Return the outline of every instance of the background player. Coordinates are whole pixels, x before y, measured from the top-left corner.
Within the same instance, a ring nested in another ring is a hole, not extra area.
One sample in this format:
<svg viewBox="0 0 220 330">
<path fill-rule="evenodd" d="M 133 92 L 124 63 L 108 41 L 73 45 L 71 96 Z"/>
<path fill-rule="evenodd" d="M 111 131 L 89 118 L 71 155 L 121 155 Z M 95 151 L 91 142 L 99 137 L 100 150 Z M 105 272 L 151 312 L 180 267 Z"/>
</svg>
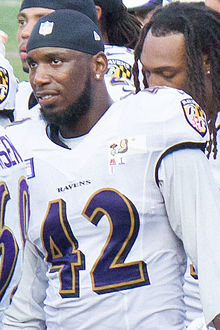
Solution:
<svg viewBox="0 0 220 330">
<path fill-rule="evenodd" d="M 26 235 L 26 230 L 29 214 L 29 193 L 27 183 L 25 177 L 25 166 L 19 153 L 15 147 L 8 138 L 5 133 L 4 129 L 0 126 L 0 200 L 1 204 L 0 213 L 0 265 L 1 269 L 0 276 L 0 327 L 2 330 L 2 324 L 3 312 L 10 304 L 12 297 L 20 279 L 21 273 L 22 251 L 25 243 Z"/>
<path fill-rule="evenodd" d="M 140 31 L 141 24 L 139 22 L 134 16 L 129 13 L 126 7 L 121 0 L 94 0 L 96 7 L 98 21 L 98 25 L 105 43 L 105 53 L 108 59 L 108 70 L 105 77 L 106 86 L 111 97 L 115 101 L 127 96 L 129 94 L 134 91 L 134 85 L 132 72 L 132 68 L 134 60 L 133 50 L 138 40 Z"/>
<path fill-rule="evenodd" d="M 2 319 L 4 310 L 7 308 L 12 298 L 13 293 L 20 279 L 22 254 L 25 237 L 26 222 L 28 221 L 28 214 L 29 210 L 27 210 L 29 197 L 28 189 L 25 177 L 25 167 L 22 158 L 15 147 L 8 138 L 5 133 L 3 127 L 9 124 L 14 119 L 15 97 L 18 83 L 15 77 L 11 66 L 4 56 L 5 50 L 3 42 L 0 46 L 1 50 L 0 57 L 0 327 L 2 330 Z M 0 31 L 1 36 L 6 40 L 6 34 L 2 31 Z"/>
<path fill-rule="evenodd" d="M 182 91 L 166 88 L 149 89 L 112 105 L 103 80 L 107 65 L 103 44 L 97 27 L 85 15 L 72 11 L 58 11 L 39 20 L 28 42 L 30 78 L 35 95 L 39 102 L 44 120 L 29 119 L 8 129 L 7 133 L 33 156 L 34 175 L 30 182 L 31 187 L 38 186 L 32 199 L 33 212 L 30 220 L 23 278 L 5 318 L 5 328 L 43 327 L 45 316 L 41 306 L 44 300 L 47 329 L 63 329 L 78 328 L 96 329 L 106 327 L 153 329 L 161 324 L 164 329 L 184 329 L 185 309 L 183 301 L 182 278 L 185 268 L 185 254 L 183 246 L 199 269 L 199 279 L 207 324 L 216 317 L 220 309 L 219 294 L 219 241 L 217 233 L 220 229 L 218 202 L 218 193 L 209 169 L 209 164 L 203 152 L 208 135 L 204 113 L 194 100 Z M 211 269 L 214 263 L 216 272 Z M 77 79 L 79 72 L 82 79 Z"/>
<path fill-rule="evenodd" d="M 193 3 L 184 4 L 174 3 L 169 6 L 159 10 L 152 18 L 148 25 L 143 28 L 135 53 L 134 75 L 135 79 L 136 91 L 140 91 L 140 85 L 138 77 L 138 61 L 141 59 L 143 65 L 144 81 L 144 86 L 169 86 L 179 88 L 187 92 L 203 107 L 206 112 L 207 117 L 214 144 L 214 158 L 216 154 L 216 133 L 215 122 L 220 106 L 220 83 L 218 78 L 220 70 L 220 47 L 218 34 L 220 25 L 220 16 L 217 12 L 210 10 L 205 6 Z M 174 15 L 175 10 L 178 10 L 179 15 Z M 209 154 L 211 150 L 211 146 L 208 147 Z"/>
<path fill-rule="evenodd" d="M 137 61 L 141 60 L 146 86 L 169 86 L 179 88 L 187 91 L 205 108 L 210 125 L 214 145 L 213 154 L 210 158 L 214 169 L 214 174 L 220 188 L 219 171 L 218 162 L 214 161 L 212 156 L 216 157 L 216 119 L 220 105 L 220 86 L 219 79 L 220 65 L 219 61 L 220 51 L 220 15 L 208 9 L 202 5 L 173 3 L 157 12 L 152 18 L 148 25 L 144 27 L 136 51 L 136 59 L 135 72 L 137 67 Z M 186 275 L 187 283 L 185 286 L 188 322 L 192 322 L 196 318 L 200 317 L 202 312 L 201 308 L 197 281 L 192 278 L 189 271 Z M 136 82 L 137 91 L 139 89 L 138 79 Z M 212 148 L 209 145 L 209 154 Z M 137 77 L 137 71 L 134 75 Z"/>
</svg>

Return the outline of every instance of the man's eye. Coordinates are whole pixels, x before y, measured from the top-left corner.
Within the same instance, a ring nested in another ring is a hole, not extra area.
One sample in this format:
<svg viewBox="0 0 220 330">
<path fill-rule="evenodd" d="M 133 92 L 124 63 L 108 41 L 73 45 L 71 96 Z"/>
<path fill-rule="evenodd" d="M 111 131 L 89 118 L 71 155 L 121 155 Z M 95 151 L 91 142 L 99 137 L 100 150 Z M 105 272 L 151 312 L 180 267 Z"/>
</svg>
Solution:
<svg viewBox="0 0 220 330">
<path fill-rule="evenodd" d="M 36 68 L 37 64 L 34 62 L 28 62 L 29 67 L 32 69 Z"/>
<path fill-rule="evenodd" d="M 26 24 L 26 20 L 22 19 L 19 19 L 18 22 L 19 26 L 21 27 L 25 25 Z"/>
<path fill-rule="evenodd" d="M 62 61 L 58 59 L 53 59 L 52 62 L 52 64 L 57 65 L 62 63 Z"/>
<path fill-rule="evenodd" d="M 163 77 L 167 79 L 172 79 L 175 75 L 175 73 L 171 72 L 163 72 Z"/>
</svg>

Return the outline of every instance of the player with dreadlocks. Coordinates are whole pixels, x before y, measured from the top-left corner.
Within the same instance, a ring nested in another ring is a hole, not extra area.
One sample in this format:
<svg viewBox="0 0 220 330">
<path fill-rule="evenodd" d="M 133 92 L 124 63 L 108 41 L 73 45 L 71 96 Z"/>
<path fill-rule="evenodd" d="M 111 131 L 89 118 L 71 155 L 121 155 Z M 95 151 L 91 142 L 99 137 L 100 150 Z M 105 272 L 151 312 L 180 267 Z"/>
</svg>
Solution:
<svg viewBox="0 0 220 330">
<path fill-rule="evenodd" d="M 94 0 L 97 10 L 97 14 L 99 21 L 99 27 L 102 33 L 105 43 L 120 46 L 124 46 L 132 49 L 135 47 L 139 37 L 140 27 L 139 21 L 132 15 L 128 11 L 126 7 L 121 0 Z"/>
<path fill-rule="evenodd" d="M 135 63 L 133 69 L 136 91 L 140 91 L 140 83 L 138 77 L 138 62 L 141 61 L 143 66 L 144 80 L 143 82 L 145 87 L 156 85 L 164 85 L 181 89 L 189 93 L 205 110 L 209 124 L 211 136 L 211 140 L 208 147 L 208 156 L 213 149 L 213 157 L 216 158 L 217 151 L 216 132 L 215 122 L 220 106 L 220 82 L 219 78 L 220 68 L 220 14 L 209 9 L 201 3 L 181 3 L 175 2 L 158 10 L 153 16 L 148 25 L 145 25 L 141 33 L 135 52 Z M 157 54 L 151 44 L 157 45 Z"/>
<path fill-rule="evenodd" d="M 96 7 L 96 11 L 98 19 L 98 25 L 105 43 L 105 51 L 108 61 L 108 69 L 105 80 L 108 91 L 113 99 L 115 101 L 127 96 L 130 92 L 135 90 L 132 72 L 132 68 L 134 60 L 133 50 L 137 44 L 140 32 L 141 24 L 135 16 L 129 13 L 127 7 L 123 4 L 122 0 L 94 0 Z"/>
<path fill-rule="evenodd" d="M 164 7 L 156 12 L 150 21 L 143 29 L 135 51 L 134 77 L 137 93 L 140 89 L 140 84 L 138 78 L 138 61 L 141 60 L 145 87 L 163 85 L 182 89 L 189 93 L 206 111 L 211 133 L 212 140 L 208 147 L 208 156 L 213 149 L 214 158 L 216 158 L 217 150 L 216 121 L 218 113 L 220 109 L 220 83 L 219 79 L 220 67 L 219 57 L 220 55 L 220 15 L 204 6 L 202 3 L 179 3 L 176 2 Z M 188 267 L 185 277 L 185 301 L 187 308 L 187 325 L 190 329 L 196 326 L 203 326 L 201 321 L 202 311 L 199 295 L 198 283 L 192 276 L 197 276 L 189 269 L 193 270 L 188 261 Z M 218 165 L 218 161 L 210 157 L 214 169 Z M 219 168 L 214 173 L 216 179 L 220 184 L 219 175 Z"/>
</svg>

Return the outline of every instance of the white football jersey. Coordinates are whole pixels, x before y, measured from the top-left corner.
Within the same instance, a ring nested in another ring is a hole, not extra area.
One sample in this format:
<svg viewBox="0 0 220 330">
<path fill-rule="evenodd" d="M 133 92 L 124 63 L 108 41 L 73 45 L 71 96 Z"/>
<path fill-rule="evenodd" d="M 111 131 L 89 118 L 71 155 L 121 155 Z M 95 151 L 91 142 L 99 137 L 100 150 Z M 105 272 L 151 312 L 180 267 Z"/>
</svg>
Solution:
<svg viewBox="0 0 220 330">
<path fill-rule="evenodd" d="M 184 277 L 185 281 L 184 282 L 184 292 L 185 296 L 184 298 L 186 305 L 186 325 L 194 324 L 196 319 L 200 320 L 203 318 L 203 314 L 202 305 L 200 299 L 198 277 L 194 269 L 192 264 L 188 258 L 187 270 Z M 219 150 L 220 140 L 220 132 L 218 129 L 217 134 L 217 145 L 218 151 L 216 159 L 214 159 L 212 153 L 210 156 L 209 161 L 211 165 L 211 169 L 217 184 L 218 190 L 220 190 L 220 154 Z M 220 116 L 218 115 L 216 122 L 217 128 L 220 123 Z M 210 327 L 209 327 L 209 329 L 215 329 Z"/>
<path fill-rule="evenodd" d="M 105 54 L 108 60 L 108 70 L 105 76 L 105 82 L 109 93 L 113 100 L 116 101 L 121 99 L 134 92 L 135 90 L 132 71 L 132 67 L 134 63 L 134 54 L 133 50 L 128 48 L 112 45 L 105 45 Z"/>
<path fill-rule="evenodd" d="M 2 127 L 0 130 L 0 206 L 1 204 L 0 213 L 0 288 L 0 329 L 2 329 L 1 324 L 4 310 L 8 307 L 20 278 L 21 269 L 22 251 L 26 236 L 26 225 L 28 221 L 28 217 L 29 195 L 27 183 L 25 177 L 25 166 L 19 153 L 15 147 L 6 135 Z"/>
<path fill-rule="evenodd" d="M 13 112 L 15 108 L 15 97 L 17 90 L 18 86 L 18 82 L 15 76 L 14 75 L 12 66 L 10 64 L 6 58 L 1 54 L 0 55 L 0 126 L 4 127 L 10 123 L 11 122 L 9 118 L 9 117 L 13 116 Z M 8 113 L 9 115 L 6 114 Z"/>
<path fill-rule="evenodd" d="M 22 124 L 16 124 L 8 128 L 7 133 L 12 139 L 16 139 L 20 146 L 26 146 L 29 170 L 29 183 L 32 196 L 30 220 L 23 277 L 11 305 L 6 314 L 4 329 L 32 328 L 43 329 L 45 318 L 47 330 L 74 329 L 184 329 L 185 315 L 182 282 L 185 269 L 186 258 L 182 243 L 199 270 L 202 295 L 207 324 L 220 310 L 220 304 L 216 290 L 219 292 L 220 265 L 216 264 L 216 273 L 212 272 L 210 265 L 218 259 L 219 241 L 215 231 L 220 229 L 220 224 L 218 220 L 219 210 L 215 204 L 217 191 L 209 178 L 208 161 L 199 148 L 204 148 L 208 135 L 205 117 L 198 105 L 185 93 L 169 88 L 152 88 L 140 92 L 112 105 L 91 130 L 88 134 L 75 139 L 62 139 L 70 148 L 64 148 L 52 142 L 47 136 L 44 122 L 39 120 L 27 120 Z M 207 228 L 211 227 L 211 240 L 212 258 L 208 258 L 209 249 L 204 249 Z M 212 205 L 212 213 L 208 212 L 207 205 Z M 44 313 L 41 308 L 44 301 Z"/>
<path fill-rule="evenodd" d="M 14 118 L 15 116 L 15 121 L 18 121 L 30 116 L 31 112 L 31 109 L 29 109 L 29 100 L 31 95 L 33 91 L 29 81 L 23 81 L 18 84 L 18 90 L 16 94 L 15 103 L 15 111 Z"/>
<path fill-rule="evenodd" d="M 184 276 L 184 299 L 186 306 L 186 324 L 187 328 L 193 321 L 194 323 L 196 319 L 200 319 L 203 315 L 202 306 L 201 304 L 199 290 L 198 277 L 194 268 L 191 261 L 190 261 L 188 257 L 187 264 L 187 268 L 186 272 Z"/>
</svg>

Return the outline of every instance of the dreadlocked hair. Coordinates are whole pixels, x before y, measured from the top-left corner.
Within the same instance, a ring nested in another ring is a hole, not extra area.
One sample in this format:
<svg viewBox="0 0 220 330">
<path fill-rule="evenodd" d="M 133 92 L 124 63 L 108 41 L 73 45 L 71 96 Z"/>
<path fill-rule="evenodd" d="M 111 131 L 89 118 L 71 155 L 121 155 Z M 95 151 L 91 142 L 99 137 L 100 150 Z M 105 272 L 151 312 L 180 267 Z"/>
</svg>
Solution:
<svg viewBox="0 0 220 330">
<path fill-rule="evenodd" d="M 139 70 L 138 64 L 141 57 L 144 42 L 147 34 L 150 30 L 152 35 L 159 37 L 171 34 L 181 33 L 184 35 L 185 43 L 187 70 L 187 92 L 190 91 L 190 94 L 206 112 L 207 119 L 210 132 L 210 140 L 207 148 L 208 158 L 213 151 L 213 157 L 216 158 L 217 151 L 216 128 L 216 120 L 218 112 L 220 109 L 220 23 L 220 13 L 217 12 L 207 7 L 202 3 L 184 3 L 174 2 L 156 11 L 149 22 L 142 29 L 138 42 L 135 49 L 135 59 L 133 69 L 134 80 L 136 92 L 140 91 Z M 210 64 L 210 79 L 212 87 L 212 109 L 207 109 L 207 95 L 205 85 L 205 73 L 203 68 L 204 58 L 208 58 L 206 62 Z M 149 87 L 143 71 L 143 83 L 145 88 Z"/>
<path fill-rule="evenodd" d="M 108 0 L 94 0 L 96 6 L 100 6 L 102 10 L 102 16 L 100 21 L 101 27 L 100 27 L 102 34 L 104 31 L 107 35 L 109 44 L 114 45 L 120 46 L 124 46 L 129 48 L 134 49 L 137 43 L 139 36 L 141 28 L 141 24 L 137 18 L 133 15 L 129 13 L 126 7 L 121 0 L 116 1 L 116 0 L 112 1 Z"/>
</svg>

